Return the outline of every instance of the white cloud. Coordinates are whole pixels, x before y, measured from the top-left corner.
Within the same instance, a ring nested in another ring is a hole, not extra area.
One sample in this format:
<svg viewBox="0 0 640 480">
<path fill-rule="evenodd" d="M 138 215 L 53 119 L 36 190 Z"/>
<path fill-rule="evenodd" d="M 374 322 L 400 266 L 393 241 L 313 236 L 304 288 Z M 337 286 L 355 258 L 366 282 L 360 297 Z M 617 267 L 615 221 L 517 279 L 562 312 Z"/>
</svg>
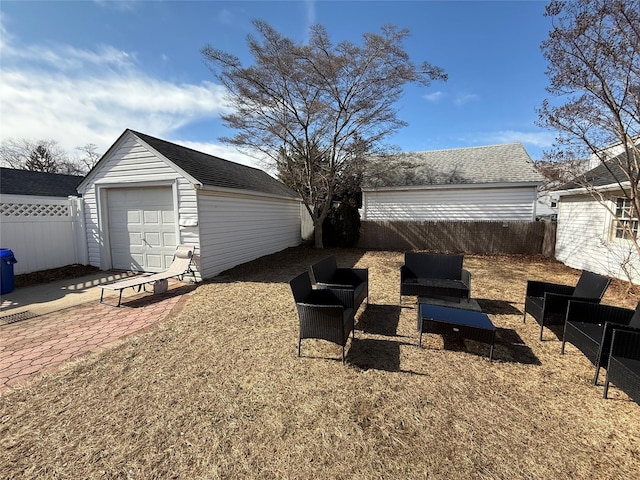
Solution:
<svg viewBox="0 0 640 480">
<path fill-rule="evenodd" d="M 460 93 L 456 95 L 456 96 L 453 103 L 458 106 L 460 106 L 474 101 L 479 100 L 480 97 L 476 94 L 464 93 Z"/>
<path fill-rule="evenodd" d="M 109 46 L 103 46 L 95 50 L 77 48 L 67 45 L 50 46 L 38 45 L 16 45 L 13 38 L 6 34 L 0 23 L 3 42 L 0 46 L 0 53 L 3 63 L 0 73 L 0 141 L 7 138 L 49 139 L 54 140 L 67 151 L 89 143 L 95 144 L 99 151 L 105 151 L 127 127 L 163 138 L 169 138 L 179 129 L 193 122 L 216 118 L 225 107 L 223 86 L 205 81 L 196 84 L 171 82 L 148 75 L 138 63 L 135 55 Z"/>
<path fill-rule="evenodd" d="M 439 102 L 439 101 L 445 97 L 445 94 L 441 91 L 437 91 L 429 94 L 425 94 L 424 97 L 427 101 L 435 103 Z"/>
<path fill-rule="evenodd" d="M 509 130 L 499 131 L 487 135 L 485 138 L 496 143 L 510 143 L 517 142 L 541 148 L 550 148 L 554 141 L 555 135 L 551 132 L 546 131 L 536 132 L 524 132 Z"/>
</svg>

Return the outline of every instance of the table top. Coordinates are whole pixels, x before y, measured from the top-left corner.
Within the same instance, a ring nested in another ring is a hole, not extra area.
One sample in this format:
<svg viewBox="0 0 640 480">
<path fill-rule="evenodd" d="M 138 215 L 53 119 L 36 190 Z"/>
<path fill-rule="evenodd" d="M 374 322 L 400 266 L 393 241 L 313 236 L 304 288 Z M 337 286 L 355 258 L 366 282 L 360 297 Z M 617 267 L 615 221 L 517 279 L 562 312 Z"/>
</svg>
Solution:
<svg viewBox="0 0 640 480">
<path fill-rule="evenodd" d="M 496 328 L 486 314 L 481 312 L 465 309 L 448 307 L 423 303 L 419 304 L 420 314 L 423 319 L 430 319 L 437 321 L 490 330 L 495 330 Z"/>
</svg>

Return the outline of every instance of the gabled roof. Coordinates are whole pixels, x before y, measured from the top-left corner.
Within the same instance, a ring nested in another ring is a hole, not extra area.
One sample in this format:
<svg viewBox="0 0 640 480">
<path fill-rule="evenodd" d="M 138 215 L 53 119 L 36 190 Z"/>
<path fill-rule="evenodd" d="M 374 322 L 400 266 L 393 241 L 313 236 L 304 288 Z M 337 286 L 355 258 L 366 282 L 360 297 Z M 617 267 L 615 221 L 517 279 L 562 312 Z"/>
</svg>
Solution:
<svg viewBox="0 0 640 480">
<path fill-rule="evenodd" d="M 292 190 L 260 169 L 239 164 L 185 147 L 132 130 L 127 130 L 205 186 L 209 186 L 245 190 L 253 191 L 275 195 L 295 198 L 299 196 Z"/>
<path fill-rule="evenodd" d="M 522 144 L 518 143 L 418 152 L 401 153 L 372 159 L 366 167 L 364 188 L 397 187 L 432 185 L 511 183 L 526 183 L 541 184 L 545 179 L 537 170 Z"/>
<path fill-rule="evenodd" d="M 77 196 L 78 194 L 76 189 L 84 177 L 73 175 L 60 174 L 22 170 L 7 168 L 0 168 L 0 193 L 5 194 L 37 196 L 41 196 L 60 197 L 65 198 L 72 195 Z"/>
<path fill-rule="evenodd" d="M 629 184 L 629 176 L 625 173 L 624 169 L 627 164 L 633 165 L 637 162 L 628 162 L 626 154 L 623 152 L 605 162 L 601 162 L 598 166 L 577 177 L 573 180 L 557 188 L 560 191 L 584 190 L 585 187 L 599 189 L 609 189 L 606 187 L 618 188 L 622 185 Z"/>
</svg>

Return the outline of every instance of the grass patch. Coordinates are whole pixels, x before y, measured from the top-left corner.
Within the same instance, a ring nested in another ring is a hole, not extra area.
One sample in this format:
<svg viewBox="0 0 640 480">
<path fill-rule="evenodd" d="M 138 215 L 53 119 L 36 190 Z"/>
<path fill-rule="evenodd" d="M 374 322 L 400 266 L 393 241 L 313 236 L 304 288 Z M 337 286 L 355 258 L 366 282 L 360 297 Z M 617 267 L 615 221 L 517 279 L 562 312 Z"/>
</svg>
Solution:
<svg viewBox="0 0 640 480">
<path fill-rule="evenodd" d="M 640 474 L 640 407 L 613 386 L 610 400 L 602 400 L 602 385 L 592 386 L 593 366 L 574 347 L 560 356 L 560 341 L 545 329 L 545 341 L 538 342 L 539 327 L 533 319 L 522 324 L 523 300 L 527 278 L 574 284 L 581 273 L 544 257 L 498 256 L 465 256 L 465 267 L 472 272 L 472 293 L 499 329 L 493 363 L 488 361 L 486 344 L 452 342 L 435 335 L 425 335 L 419 349 L 415 307 L 409 300 L 398 306 L 399 271 L 403 253 L 341 249 L 315 250 L 301 246 L 245 264 L 199 286 L 182 310 L 142 335 L 131 337 L 112 349 L 86 357 L 0 397 L 0 469 L 7 478 L 329 478 L 359 479 L 388 478 L 530 479 L 545 478 L 638 478 Z M 356 340 L 348 342 L 347 365 L 341 365 L 340 347 L 317 340 L 303 340 L 302 358 L 296 358 L 298 318 L 287 281 L 326 255 L 336 254 L 339 265 L 370 268 L 370 304 L 357 315 Z M 635 308 L 638 298 L 628 293 L 624 282 L 613 281 L 602 302 Z"/>
</svg>

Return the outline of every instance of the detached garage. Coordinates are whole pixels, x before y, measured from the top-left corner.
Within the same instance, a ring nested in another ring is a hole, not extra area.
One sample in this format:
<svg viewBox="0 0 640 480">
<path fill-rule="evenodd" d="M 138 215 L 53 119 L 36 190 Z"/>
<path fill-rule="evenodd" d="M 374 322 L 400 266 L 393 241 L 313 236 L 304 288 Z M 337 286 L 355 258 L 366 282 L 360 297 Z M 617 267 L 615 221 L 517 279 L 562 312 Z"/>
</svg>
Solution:
<svg viewBox="0 0 640 480">
<path fill-rule="evenodd" d="M 232 267 L 301 243 L 301 205 L 297 194 L 261 170 L 228 161 L 131 130 L 125 131 L 77 188 L 84 200 L 89 264 L 105 270 L 111 269 L 156 272 L 164 271 L 170 264 L 177 245 L 188 244 L 196 246 L 197 275 L 201 278 L 210 278 Z"/>
</svg>

